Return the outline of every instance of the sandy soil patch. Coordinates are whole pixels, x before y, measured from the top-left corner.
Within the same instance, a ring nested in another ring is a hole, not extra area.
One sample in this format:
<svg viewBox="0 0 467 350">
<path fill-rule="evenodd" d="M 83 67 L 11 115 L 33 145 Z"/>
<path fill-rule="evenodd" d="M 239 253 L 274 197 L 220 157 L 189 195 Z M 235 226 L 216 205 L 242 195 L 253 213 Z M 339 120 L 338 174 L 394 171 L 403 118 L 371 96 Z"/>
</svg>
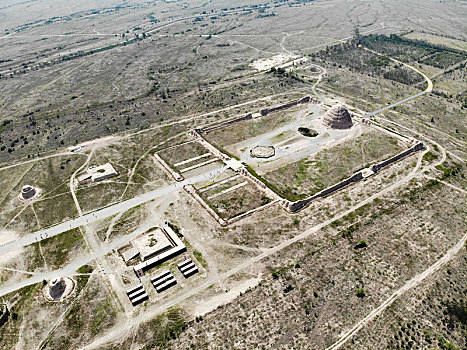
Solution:
<svg viewBox="0 0 467 350">
<path fill-rule="evenodd" d="M 270 69 L 271 67 L 279 65 L 284 63 L 294 57 L 289 55 L 283 54 L 279 54 L 268 58 L 264 58 L 256 60 L 251 64 L 251 66 L 259 71 Z"/>
<path fill-rule="evenodd" d="M 193 314 L 197 316 L 204 315 L 214 310 L 218 307 L 222 305 L 226 304 L 234 300 L 240 293 L 244 293 L 247 289 L 255 287 L 259 283 L 260 279 L 258 278 L 254 278 L 241 282 L 240 282 L 226 293 L 217 295 L 213 297 L 206 300 L 201 301 L 195 306 L 193 310 Z"/>
</svg>

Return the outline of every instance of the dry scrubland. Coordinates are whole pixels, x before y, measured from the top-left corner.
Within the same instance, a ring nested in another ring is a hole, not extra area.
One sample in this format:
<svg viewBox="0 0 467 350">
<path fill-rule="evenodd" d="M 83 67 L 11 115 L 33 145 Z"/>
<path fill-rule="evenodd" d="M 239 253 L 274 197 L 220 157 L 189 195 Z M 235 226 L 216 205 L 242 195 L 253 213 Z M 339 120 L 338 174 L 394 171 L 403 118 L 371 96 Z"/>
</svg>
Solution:
<svg viewBox="0 0 467 350">
<path fill-rule="evenodd" d="M 85 156 L 72 154 L 45 159 L 40 161 L 6 169 L 0 170 L 0 178 L 3 183 L 1 187 L 0 212 L 1 227 L 26 232 L 39 227 L 49 226 L 77 215 L 69 190 L 68 183 L 70 177 L 74 171 L 84 164 Z M 33 203 L 22 202 L 18 197 L 25 183 L 42 189 L 41 196 Z"/>
<path fill-rule="evenodd" d="M 422 166 L 436 165 L 403 184 L 423 153 L 405 158 L 376 175 L 317 201 L 293 216 L 276 204 L 222 229 L 191 196 L 183 192 L 142 205 L 87 226 L 65 232 L 1 257 L 0 286 L 26 283 L 33 273 L 48 276 L 64 266 L 77 283 L 76 291 L 62 303 L 45 302 L 42 283 L 33 284 L 2 297 L 10 306 L 10 316 L 0 326 L 0 348 L 53 348 L 76 349 L 93 341 L 108 340 L 96 348 L 117 349 L 325 348 L 414 276 L 427 269 L 466 233 L 465 176 L 466 108 L 464 4 L 457 2 L 383 1 L 376 3 L 336 0 L 265 2 L 249 0 L 233 5 L 228 1 L 119 2 L 104 0 L 96 10 L 94 1 L 75 3 L 45 0 L 16 3 L 8 0 L 0 8 L 0 86 L 0 163 L 7 165 L 30 160 L 98 137 L 113 136 L 87 144 L 79 154 L 66 153 L 0 170 L 0 227 L 14 238 L 79 215 L 69 189 L 70 178 L 81 166 L 111 163 L 120 174 L 101 183 L 79 185 L 75 192 L 84 213 L 174 182 L 152 156 L 156 151 L 171 165 L 206 151 L 183 146 L 172 152 L 166 148 L 189 140 L 186 131 L 315 93 L 312 87 L 322 70 L 327 72 L 316 87 L 317 97 L 337 99 L 366 113 L 425 89 L 425 81 L 412 70 L 364 50 L 361 45 L 408 63 L 433 78 L 434 91 L 379 115 L 373 119 L 388 129 L 422 140 L 429 148 L 421 161 Z M 466 347 L 466 247 L 454 259 L 418 286 L 408 291 L 346 343 L 343 349 L 462 349 Z M 174 265 L 185 257 L 148 272 L 149 277 L 168 267 L 177 275 L 178 287 L 159 296 L 145 280 L 151 301 L 133 310 L 123 290 L 137 281 L 111 244 L 134 232 L 142 223 L 168 221 L 184 236 L 189 255 L 201 270 L 195 278 L 184 280 Z M 370 132 L 264 176 L 286 195 L 296 197 L 325 187 L 378 159 L 400 152 L 402 145 L 383 134 Z M 290 122 L 290 115 L 283 111 L 253 121 L 208 133 L 207 138 L 222 149 Z M 214 198 L 225 186 L 202 194 L 222 217 L 229 218 L 270 201 L 250 183 L 240 189 Z M 295 72 L 257 72 L 250 63 L 279 54 L 304 55 L 321 69 L 296 67 Z M 16 198 L 25 183 L 42 188 L 42 196 L 30 204 Z M 274 252 L 277 246 L 329 219 L 329 224 L 303 239 Z M 395 183 L 401 186 L 341 217 L 335 217 Z M 92 239 L 106 253 L 95 261 Z M 222 276 L 243 263 L 248 266 L 228 278 Z M 182 297 L 205 283 L 209 285 L 186 300 Z M 237 288 L 246 282 L 254 286 L 246 291 Z M 142 323 L 127 328 L 139 316 Z M 217 180 L 234 175 L 228 171 Z M 354 37 L 357 25 L 361 34 Z"/>
<path fill-rule="evenodd" d="M 461 239 L 465 213 L 462 207 L 463 198 L 459 198 L 456 192 L 443 185 L 422 186 L 404 193 L 399 201 L 389 198 L 379 201 L 332 225 L 317 236 L 296 244 L 266 262 L 271 274 L 257 287 L 236 299 L 235 303 L 221 307 L 181 334 L 179 339 L 171 343 L 171 348 L 218 348 L 233 347 L 241 349 L 256 348 L 268 348 L 272 346 L 301 348 L 306 347 L 321 349 L 335 341 L 342 329 L 352 325 L 388 297 L 395 288 L 400 286 L 409 278 L 422 271 L 452 245 L 452 241 Z M 460 349 L 463 345 L 462 331 L 450 332 L 450 338 Z M 425 315 L 425 320 L 418 321 L 427 323 L 437 319 L 439 312 Z M 432 332 L 435 340 L 438 335 L 446 337 L 446 332 L 436 328 Z M 428 206 L 438 214 L 435 219 L 426 210 Z M 365 295 L 359 297 L 356 292 L 362 288 Z M 466 298 L 458 296 L 457 303 Z M 458 316 L 447 314 L 446 318 Z M 454 201 L 455 207 L 448 206 Z"/>
<path fill-rule="evenodd" d="M 383 2 L 374 7 L 354 2 L 327 1 L 283 4 L 277 7 L 271 5 L 265 10 L 247 7 L 261 2 L 248 1 L 234 14 L 219 10 L 232 7 L 228 2 L 194 3 L 188 8 L 179 3 L 158 2 L 156 6 L 134 2 L 118 8 L 111 2 L 101 15 L 92 12 L 89 3 L 83 4 L 84 10 L 73 12 L 62 22 L 63 5 L 53 4 L 60 9 L 50 23 L 44 17 L 53 13 L 44 12 L 40 3 L 25 9 L 24 18 L 30 17 L 33 24 L 18 28 L 17 19 L 3 25 L 12 35 L 0 43 L 5 56 L 1 58 L 0 70 L 18 69 L 34 61 L 73 51 L 72 46 L 83 45 L 79 41 L 93 39 L 92 44 L 83 47 L 84 51 L 122 42 L 167 24 L 166 13 L 176 16 L 191 18 L 155 30 L 151 37 L 107 50 L 60 63 L 1 81 L 1 122 L 13 121 L 2 127 L 2 144 L 6 145 L 1 154 L 1 160 L 6 162 L 51 151 L 66 145 L 125 130 L 139 128 L 164 120 L 249 99 L 257 94 L 264 95 L 282 88 L 276 80 L 269 81 L 247 76 L 254 71 L 248 66 L 253 60 L 286 50 L 299 54 L 312 52 L 321 45 L 332 43 L 329 32 L 336 38 L 348 37 L 354 26 L 360 23 L 362 32 L 376 30 L 392 33 L 391 26 L 405 25 L 400 14 L 410 12 L 417 18 L 426 18 L 427 13 L 437 12 L 445 15 L 415 24 L 413 29 L 429 29 L 452 35 L 458 34 L 457 23 L 462 23 L 455 14 L 457 9 L 455 4 L 439 4 L 421 5 L 416 1 L 399 6 L 394 3 Z M 4 18 L 8 18 L 24 4 L 1 10 Z M 32 37 L 37 50 L 47 57 L 36 59 L 30 48 Z M 213 8 L 217 11 L 213 16 L 195 16 Z M 284 36 L 279 28 L 286 28 L 292 34 L 282 42 Z M 334 23 L 343 21 L 343 13 L 345 18 L 342 27 L 336 27 Z M 65 39 L 72 47 L 59 45 Z M 57 33 L 68 33 L 63 37 L 52 36 Z M 28 136 L 25 145 L 19 136 Z M 116 35 L 97 35 L 94 30 L 99 33 Z"/>
</svg>

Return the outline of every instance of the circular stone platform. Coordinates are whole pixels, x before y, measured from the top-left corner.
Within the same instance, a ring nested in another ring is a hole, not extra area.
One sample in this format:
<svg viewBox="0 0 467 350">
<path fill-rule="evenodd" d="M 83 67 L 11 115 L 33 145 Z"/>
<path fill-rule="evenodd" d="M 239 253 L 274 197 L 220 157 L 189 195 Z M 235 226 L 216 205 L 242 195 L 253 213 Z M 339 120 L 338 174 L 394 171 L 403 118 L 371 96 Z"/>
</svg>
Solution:
<svg viewBox="0 0 467 350">
<path fill-rule="evenodd" d="M 321 121 L 324 126 L 334 129 L 347 129 L 352 128 L 353 124 L 351 116 L 348 110 L 344 106 L 338 105 L 332 108 L 325 114 L 323 116 Z"/>
<path fill-rule="evenodd" d="M 275 150 L 273 146 L 256 146 L 250 150 L 250 156 L 256 158 L 269 158 L 274 156 L 275 154 Z"/>
<path fill-rule="evenodd" d="M 65 277 L 56 277 L 49 281 L 49 282 L 45 288 L 44 293 L 47 300 L 52 301 L 62 301 L 71 294 L 75 287 L 75 283 L 72 279 Z"/>
</svg>

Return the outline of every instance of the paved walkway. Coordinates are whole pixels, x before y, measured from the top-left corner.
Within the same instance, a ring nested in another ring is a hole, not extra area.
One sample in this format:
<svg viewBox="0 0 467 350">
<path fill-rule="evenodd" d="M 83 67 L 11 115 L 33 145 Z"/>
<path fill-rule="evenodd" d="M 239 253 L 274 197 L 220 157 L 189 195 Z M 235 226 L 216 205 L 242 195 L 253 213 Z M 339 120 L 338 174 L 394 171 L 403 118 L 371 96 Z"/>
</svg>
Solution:
<svg viewBox="0 0 467 350">
<path fill-rule="evenodd" d="M 366 114 L 361 118 L 367 119 L 386 110 L 391 109 L 399 105 L 409 101 L 425 94 L 429 92 L 427 91 L 423 91 L 416 94 L 406 98 L 402 100 L 391 104 L 387 106 L 372 112 Z"/>
<path fill-rule="evenodd" d="M 377 55 L 384 57 L 390 60 L 406 67 L 410 69 L 423 76 L 427 83 L 427 88 L 423 91 L 397 102 L 391 104 L 376 111 L 365 114 L 362 118 L 366 119 L 371 117 L 384 111 L 409 101 L 430 92 L 433 90 L 433 84 L 430 78 L 425 74 L 416 68 L 408 64 L 395 59 L 385 55 L 379 53 L 367 48 L 363 49 Z"/>
<path fill-rule="evenodd" d="M 44 280 L 49 280 L 57 276 L 70 276 L 79 275 L 76 271 L 82 266 L 91 262 L 98 258 L 104 257 L 107 254 L 113 250 L 119 248 L 126 243 L 140 234 L 145 232 L 149 229 L 154 226 L 154 222 L 149 222 L 139 227 L 136 231 L 118 238 L 109 243 L 105 243 L 95 251 L 78 258 L 72 261 L 63 268 L 46 272 L 36 272 L 31 276 L 21 281 L 10 284 L 4 285 L 0 287 L 0 297 L 15 291 L 19 289 L 33 284 L 42 282 Z M 30 274 L 30 272 L 24 272 Z"/>
<path fill-rule="evenodd" d="M 42 230 L 37 231 L 11 242 L 3 244 L 0 248 L 0 254 L 7 253 L 62 233 L 72 229 L 92 223 L 112 216 L 143 204 L 160 197 L 170 197 L 171 194 L 180 190 L 185 186 L 214 178 L 224 172 L 226 168 L 221 168 L 204 173 L 187 179 L 183 181 L 164 186 L 138 196 L 79 217 Z"/>
</svg>

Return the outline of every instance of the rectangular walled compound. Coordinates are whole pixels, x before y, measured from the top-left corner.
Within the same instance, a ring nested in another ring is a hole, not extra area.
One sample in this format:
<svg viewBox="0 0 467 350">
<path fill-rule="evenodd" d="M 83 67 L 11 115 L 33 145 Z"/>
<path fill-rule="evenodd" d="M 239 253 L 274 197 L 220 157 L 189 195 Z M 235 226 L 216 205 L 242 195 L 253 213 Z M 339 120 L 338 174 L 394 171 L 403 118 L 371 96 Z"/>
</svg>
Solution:
<svg viewBox="0 0 467 350">
<path fill-rule="evenodd" d="M 383 168 L 413 153 L 425 148 L 423 142 L 412 139 L 410 148 L 388 159 L 361 170 L 349 177 L 307 198 L 295 201 L 291 201 L 282 197 L 270 188 L 259 178 L 255 176 L 239 161 L 224 153 L 209 142 L 203 135 L 211 131 L 222 128 L 226 128 L 238 123 L 256 118 L 260 118 L 273 112 L 292 107 L 300 104 L 313 103 L 318 104 L 317 100 L 308 96 L 299 100 L 274 107 L 260 110 L 260 112 L 233 119 L 210 127 L 190 131 L 190 135 L 194 141 L 202 145 L 215 159 L 223 162 L 226 168 L 230 168 L 236 172 L 238 176 L 242 176 L 256 185 L 258 189 L 272 201 L 262 206 L 241 214 L 235 217 L 226 220 L 220 217 L 200 195 L 207 188 L 201 189 L 200 193 L 194 186 L 188 185 L 183 188 L 190 194 L 218 221 L 220 225 L 225 226 L 237 221 L 257 211 L 265 208 L 278 202 L 286 210 L 291 213 L 296 212 L 302 209 L 314 200 L 328 195 L 353 183 L 361 180 L 375 174 Z M 171 168 L 166 162 L 156 155 L 156 159 L 160 161 L 166 170 L 178 181 L 183 180 L 183 176 L 179 173 Z M 362 120 L 362 123 L 369 125 L 389 134 L 399 139 L 410 140 L 402 135 L 396 134 L 379 126 L 368 120 Z M 196 159 L 206 159 L 208 156 L 206 152 L 201 155 L 196 157 Z M 181 164 L 187 164 L 195 158 L 181 161 Z M 236 188 L 224 190 L 224 193 L 235 190 Z M 241 187 L 244 183 L 234 186 Z M 211 188 L 218 185 L 214 184 Z"/>
<path fill-rule="evenodd" d="M 142 277 L 145 271 L 186 251 L 186 246 L 173 230 L 168 226 L 161 228 L 155 228 L 146 232 L 132 240 L 130 243 L 120 248 L 119 251 L 125 261 L 126 262 L 139 256 L 141 260 L 141 262 L 133 266 L 134 272 L 138 277 Z M 151 242 L 151 233 L 157 233 L 157 243 L 153 244 L 147 244 Z"/>
</svg>

